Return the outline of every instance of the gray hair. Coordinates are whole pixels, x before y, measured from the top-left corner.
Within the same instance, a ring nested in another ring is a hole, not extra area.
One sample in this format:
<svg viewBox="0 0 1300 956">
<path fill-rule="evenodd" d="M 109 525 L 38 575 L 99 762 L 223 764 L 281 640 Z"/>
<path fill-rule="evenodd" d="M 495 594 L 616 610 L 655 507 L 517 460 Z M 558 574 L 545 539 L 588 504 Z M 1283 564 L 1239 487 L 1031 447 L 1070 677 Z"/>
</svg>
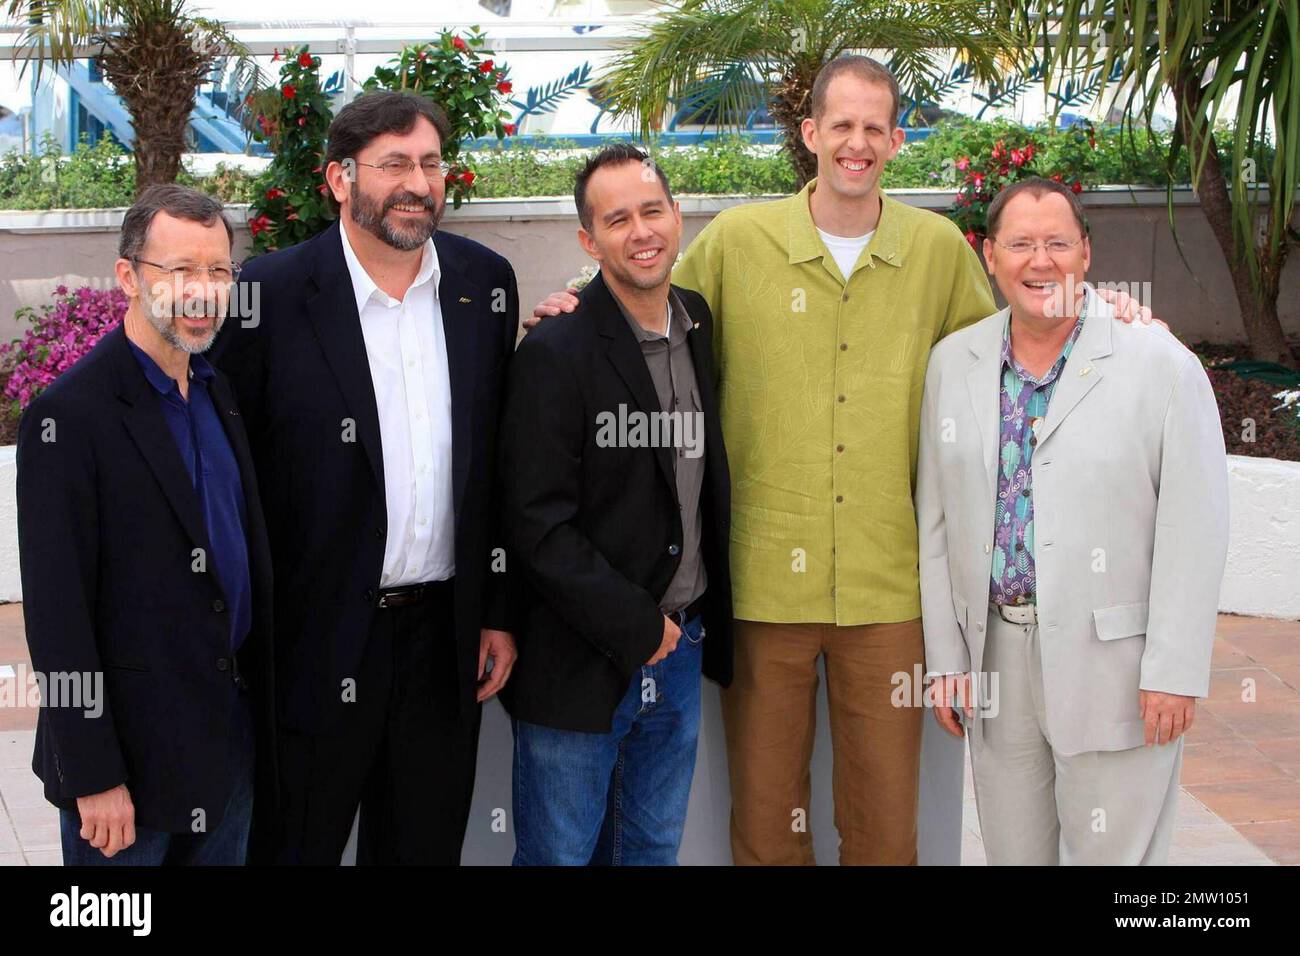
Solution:
<svg viewBox="0 0 1300 956">
<path fill-rule="evenodd" d="M 119 243 L 119 257 L 132 260 L 142 252 L 146 244 L 149 227 L 158 212 L 165 212 L 171 216 L 207 225 L 219 219 L 225 227 L 229 241 L 234 245 L 233 229 L 223 213 L 223 207 L 219 201 L 196 190 L 174 184 L 152 184 L 140 194 L 123 218 Z"/>
</svg>

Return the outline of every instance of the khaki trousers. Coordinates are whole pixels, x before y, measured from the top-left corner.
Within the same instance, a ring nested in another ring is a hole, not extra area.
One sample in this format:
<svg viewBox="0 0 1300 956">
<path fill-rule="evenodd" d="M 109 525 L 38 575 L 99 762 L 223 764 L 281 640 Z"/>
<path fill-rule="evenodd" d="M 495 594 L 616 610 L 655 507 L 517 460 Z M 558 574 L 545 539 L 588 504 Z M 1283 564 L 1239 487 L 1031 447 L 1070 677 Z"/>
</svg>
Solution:
<svg viewBox="0 0 1300 956">
<path fill-rule="evenodd" d="M 996 715 L 977 717 L 969 735 L 975 791 L 982 838 L 988 865 L 1161 865 L 1166 862 L 1175 822 L 1184 737 L 1172 743 L 1121 750 L 1064 754 L 1053 747 L 1047 733 L 1043 686 L 1039 627 L 1006 622 L 994 610 L 989 612 L 983 672 L 997 675 Z"/>
<path fill-rule="evenodd" d="M 815 865 L 809 817 L 819 655 L 825 658 L 833 755 L 834 821 L 840 837 L 840 864 L 917 864 L 917 806 L 923 707 L 895 705 L 897 674 L 911 682 L 923 660 L 923 639 L 920 619 L 904 622 L 841 627 L 833 624 L 777 624 L 735 620 L 735 674 L 733 684 L 722 693 L 732 801 L 731 836 L 734 864 Z"/>
</svg>

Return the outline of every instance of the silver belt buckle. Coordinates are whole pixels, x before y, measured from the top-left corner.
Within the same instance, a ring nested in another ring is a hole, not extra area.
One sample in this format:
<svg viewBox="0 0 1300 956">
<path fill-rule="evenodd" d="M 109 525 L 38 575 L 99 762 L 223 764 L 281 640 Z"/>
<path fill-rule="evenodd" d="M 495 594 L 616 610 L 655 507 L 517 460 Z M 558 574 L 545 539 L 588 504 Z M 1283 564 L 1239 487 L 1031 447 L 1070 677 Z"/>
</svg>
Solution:
<svg viewBox="0 0 1300 956">
<path fill-rule="evenodd" d="M 1037 625 L 1036 604 L 1019 604 L 1017 605 L 997 605 L 999 615 L 1005 621 L 1020 625 Z"/>
</svg>

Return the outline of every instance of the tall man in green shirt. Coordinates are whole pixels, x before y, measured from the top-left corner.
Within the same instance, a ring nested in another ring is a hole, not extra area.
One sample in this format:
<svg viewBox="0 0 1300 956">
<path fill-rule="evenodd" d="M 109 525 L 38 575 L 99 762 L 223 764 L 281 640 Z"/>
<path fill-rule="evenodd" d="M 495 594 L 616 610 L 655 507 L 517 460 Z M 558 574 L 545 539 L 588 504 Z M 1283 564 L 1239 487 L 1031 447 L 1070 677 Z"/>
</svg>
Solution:
<svg viewBox="0 0 1300 956">
<path fill-rule="evenodd" d="M 884 66 L 865 56 L 844 56 L 823 67 L 813 88 L 811 117 L 803 122 L 804 144 L 818 157 L 818 176 L 793 198 L 727 208 L 697 236 L 674 271 L 673 282 L 701 293 L 713 314 L 723 436 L 733 468 L 731 555 L 735 628 L 735 679 L 722 696 L 732 800 L 731 843 L 736 864 L 813 864 L 809 815 L 818 658 L 825 658 L 834 759 L 833 792 L 841 864 L 914 864 L 917 857 L 916 824 L 923 709 L 891 703 L 898 675 L 909 681 L 922 665 L 917 529 L 913 505 L 921 400 L 929 351 L 940 338 L 996 310 L 979 258 L 947 218 L 897 202 L 878 188 L 881 170 L 903 145 L 897 82 Z M 572 309 L 577 300 L 559 293 L 537 306 L 532 320 Z"/>
</svg>

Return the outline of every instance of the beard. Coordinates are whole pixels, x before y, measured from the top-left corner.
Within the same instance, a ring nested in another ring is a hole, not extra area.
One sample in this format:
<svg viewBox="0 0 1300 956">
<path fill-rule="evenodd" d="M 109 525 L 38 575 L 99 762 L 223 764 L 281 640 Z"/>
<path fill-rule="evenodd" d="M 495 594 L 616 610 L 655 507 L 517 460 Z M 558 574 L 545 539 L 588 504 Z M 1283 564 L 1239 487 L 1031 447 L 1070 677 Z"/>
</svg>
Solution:
<svg viewBox="0 0 1300 956">
<path fill-rule="evenodd" d="M 410 251 L 421 247 L 435 233 L 445 206 L 445 199 L 440 205 L 432 195 L 420 197 L 408 192 L 402 192 L 387 198 L 382 203 L 367 196 L 360 191 L 358 183 L 354 180 L 351 186 L 351 216 L 355 224 L 369 232 L 393 248 L 403 251 Z M 388 219 L 388 210 L 395 205 L 408 205 L 421 206 L 430 213 L 427 222 L 412 221 L 405 223 L 396 223 Z"/>
<path fill-rule="evenodd" d="M 139 291 L 146 318 L 172 348 L 194 355 L 206 352 L 212 345 L 225 320 L 223 303 L 216 297 L 207 298 L 173 299 L 169 307 L 153 296 L 147 285 L 142 283 Z M 176 318 L 184 316 L 195 317 L 206 316 L 213 319 L 211 331 L 199 339 L 177 327 Z"/>
</svg>

